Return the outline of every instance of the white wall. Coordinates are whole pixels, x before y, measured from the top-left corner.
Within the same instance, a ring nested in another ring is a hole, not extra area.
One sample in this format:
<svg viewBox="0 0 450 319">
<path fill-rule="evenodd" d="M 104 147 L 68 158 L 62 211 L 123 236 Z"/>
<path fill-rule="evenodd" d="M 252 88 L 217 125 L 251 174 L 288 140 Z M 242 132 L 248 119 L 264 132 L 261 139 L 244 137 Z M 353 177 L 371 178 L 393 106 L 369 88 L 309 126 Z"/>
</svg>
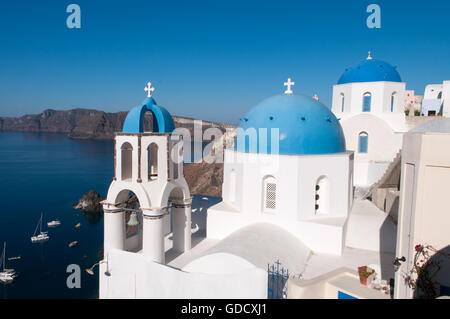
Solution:
<svg viewBox="0 0 450 319">
<path fill-rule="evenodd" d="M 395 298 L 412 298 L 412 290 L 404 283 L 404 276 L 410 272 L 414 258 L 416 245 L 430 245 L 439 250 L 450 245 L 450 215 L 448 211 L 450 204 L 450 198 L 447 193 L 450 188 L 450 133 L 428 133 L 409 133 L 405 135 L 402 157 L 402 176 L 397 241 L 397 257 L 405 256 L 406 262 L 402 263 L 400 270 L 396 273 Z M 450 263 L 446 260 L 436 278 L 442 284 L 450 287 Z"/>
<path fill-rule="evenodd" d="M 320 177 L 325 176 L 329 179 L 329 198 L 332 208 L 327 217 L 347 217 L 349 210 L 349 197 L 351 197 L 350 176 L 352 172 L 352 153 L 348 152 L 335 154 L 313 155 L 288 155 L 260 154 L 236 152 L 232 149 L 225 150 L 224 178 L 222 192 L 223 201 L 238 210 L 252 214 L 275 214 L 280 217 L 287 218 L 294 221 L 299 220 L 308 220 L 324 216 L 316 216 L 315 205 L 315 186 Z M 263 212 L 263 179 L 268 176 L 273 176 L 277 182 L 277 210 L 272 213 Z M 231 173 L 234 169 L 236 176 L 236 184 L 232 185 Z"/>
<path fill-rule="evenodd" d="M 392 161 L 400 149 L 402 144 L 402 133 L 396 133 L 385 120 L 373 114 L 366 113 L 362 113 L 340 121 L 346 140 L 347 149 L 355 152 L 355 161 L 371 162 L 388 162 Z M 368 153 L 359 153 L 358 145 L 359 143 L 359 135 L 364 132 L 368 134 Z"/>
<path fill-rule="evenodd" d="M 105 256 L 108 262 L 100 264 L 100 299 L 116 298 L 123 299 L 131 298 L 154 299 L 214 299 L 218 298 L 235 299 L 267 299 L 267 285 L 268 279 L 266 271 L 253 267 L 237 273 L 218 273 L 214 274 L 187 272 L 153 262 L 141 254 L 136 254 L 113 249 Z M 106 270 L 110 272 L 111 276 L 104 275 Z"/>
<path fill-rule="evenodd" d="M 442 92 L 443 89 L 443 85 L 441 84 L 430 84 L 425 87 L 424 95 L 424 99 L 437 99 L 440 92 Z"/>
<path fill-rule="evenodd" d="M 353 154 L 349 152 L 319 155 L 278 155 L 245 153 L 225 150 L 224 179 L 222 191 L 223 202 L 208 209 L 207 226 L 207 236 L 216 239 L 222 239 L 237 230 L 252 223 L 265 222 L 274 224 L 287 230 L 314 250 L 327 253 L 341 254 L 343 245 L 343 234 L 353 195 L 352 175 L 353 169 Z M 273 176 L 277 182 L 277 208 L 270 212 L 263 211 L 263 181 L 266 176 Z M 329 179 L 329 194 L 323 196 L 329 199 L 329 214 L 316 214 L 316 184 L 323 175 Z M 233 179 L 229 177 L 233 169 L 236 173 L 236 185 L 231 185 Z"/>
<path fill-rule="evenodd" d="M 396 93 L 393 113 L 404 114 L 406 83 L 390 82 L 365 82 L 363 83 L 352 83 L 337 85 L 333 85 L 333 91 L 332 110 L 338 118 L 352 114 L 354 115 L 362 112 L 363 106 L 363 97 L 366 92 L 370 92 L 372 96 L 371 113 L 381 114 L 386 113 L 391 113 L 391 97 L 393 93 Z M 345 101 L 344 112 L 342 112 L 340 95 L 344 93 Z"/>
</svg>

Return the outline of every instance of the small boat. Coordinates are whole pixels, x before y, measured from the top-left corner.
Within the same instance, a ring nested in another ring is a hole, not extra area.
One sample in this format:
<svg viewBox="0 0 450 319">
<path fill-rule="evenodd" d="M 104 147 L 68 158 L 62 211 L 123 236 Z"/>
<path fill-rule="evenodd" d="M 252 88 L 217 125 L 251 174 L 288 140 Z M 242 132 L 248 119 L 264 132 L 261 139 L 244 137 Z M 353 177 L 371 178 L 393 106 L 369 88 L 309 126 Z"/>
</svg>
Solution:
<svg viewBox="0 0 450 319">
<path fill-rule="evenodd" d="M 21 256 L 17 256 L 15 257 L 10 257 L 9 256 L 8 261 L 19 260 L 21 259 Z"/>
<path fill-rule="evenodd" d="M 70 247 L 74 247 L 77 246 L 78 242 L 79 241 L 75 241 L 71 242 L 68 246 Z"/>
<path fill-rule="evenodd" d="M 75 225 L 75 228 L 80 228 L 81 227 L 81 223 L 79 223 Z"/>
<path fill-rule="evenodd" d="M 41 216 L 37 226 L 33 235 L 31 238 L 32 243 L 36 243 L 48 241 L 50 237 L 49 238 L 48 232 L 42 232 L 42 221 L 43 215 L 41 212 Z M 36 235 L 38 228 L 39 227 L 39 233 L 40 234 Z"/>
<path fill-rule="evenodd" d="M 54 220 L 47 223 L 48 228 L 49 227 L 56 227 L 61 225 L 61 222 L 58 220 Z"/>
<path fill-rule="evenodd" d="M 18 275 L 15 271 L 14 269 L 6 269 L 6 258 L 5 260 L 6 254 L 6 243 L 5 241 L 2 255 L 0 261 L 0 266 L 2 270 L 0 273 L 0 282 L 7 283 L 9 283 L 13 281 Z"/>
</svg>

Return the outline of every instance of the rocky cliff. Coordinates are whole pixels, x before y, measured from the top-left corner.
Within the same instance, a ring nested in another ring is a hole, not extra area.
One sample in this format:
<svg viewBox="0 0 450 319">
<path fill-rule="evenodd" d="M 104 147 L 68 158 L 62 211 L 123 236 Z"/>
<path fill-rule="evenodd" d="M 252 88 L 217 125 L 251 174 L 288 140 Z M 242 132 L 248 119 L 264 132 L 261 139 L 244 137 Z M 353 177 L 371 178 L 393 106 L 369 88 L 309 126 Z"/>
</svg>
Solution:
<svg viewBox="0 0 450 319">
<path fill-rule="evenodd" d="M 60 111 L 49 109 L 37 115 L 27 115 L 17 118 L 0 117 L 0 132 L 10 132 L 63 133 L 74 139 L 91 139 L 102 140 L 113 139 L 114 133 L 122 131 L 122 126 L 128 112 L 109 113 L 95 110 L 77 108 L 67 111 Z M 199 194 L 220 197 L 222 192 L 223 170 L 223 163 L 208 164 L 203 162 L 188 164 L 184 169 L 184 174 L 192 194 Z M 182 117 L 174 116 L 173 117 L 176 128 L 180 127 L 187 128 L 190 132 L 193 140 L 197 137 L 201 140 L 201 134 L 194 135 L 194 119 Z M 221 139 L 214 142 L 213 153 L 219 145 L 227 146 L 232 146 L 235 133 L 233 130 L 223 135 Z M 234 129 L 235 126 L 221 123 L 202 121 L 202 131 L 212 127 L 219 128 L 224 134 L 227 129 Z M 144 122 L 144 127 L 146 131 L 151 131 L 152 127 L 152 117 L 150 113 L 147 113 Z M 82 202 L 85 206 L 88 201 L 81 199 L 80 204 L 77 208 L 82 209 Z M 94 202 L 89 209 L 95 211 L 99 209 Z M 96 194 L 91 194 L 98 199 Z"/>
<path fill-rule="evenodd" d="M 109 113 L 97 110 L 76 108 L 72 110 L 64 111 L 60 111 L 48 109 L 39 114 L 22 116 L 17 118 L 0 117 L 0 132 L 35 132 L 66 133 L 70 138 L 79 139 L 91 139 L 102 140 L 113 139 L 115 132 L 120 132 L 127 114 L 126 112 Z M 194 139 L 194 119 L 175 116 L 173 116 L 175 127 L 183 127 L 189 130 Z M 202 121 L 202 130 L 212 127 L 216 127 L 224 131 L 228 128 L 233 128 L 233 125 L 206 121 Z M 152 131 L 152 117 L 150 113 L 147 113 L 144 121 L 144 127 L 146 131 Z M 201 138 L 200 133 L 197 137 Z"/>
</svg>

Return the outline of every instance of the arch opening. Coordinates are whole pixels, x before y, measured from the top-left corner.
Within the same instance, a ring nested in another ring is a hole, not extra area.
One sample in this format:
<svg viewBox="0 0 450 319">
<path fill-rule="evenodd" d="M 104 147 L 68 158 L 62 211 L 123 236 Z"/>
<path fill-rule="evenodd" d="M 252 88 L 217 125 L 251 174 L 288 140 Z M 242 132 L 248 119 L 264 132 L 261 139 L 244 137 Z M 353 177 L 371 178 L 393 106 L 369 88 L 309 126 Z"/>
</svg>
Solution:
<svg viewBox="0 0 450 319">
<path fill-rule="evenodd" d="M 365 132 L 361 132 L 358 137 L 358 153 L 364 153 L 362 154 L 368 153 L 368 134 Z"/>
<path fill-rule="evenodd" d="M 370 92 L 365 92 L 363 96 L 363 107 L 362 111 L 365 112 L 370 112 L 371 110 L 371 108 L 372 96 Z"/>
<path fill-rule="evenodd" d="M 159 148 L 157 144 L 153 142 L 149 145 L 147 149 L 148 157 L 148 179 L 149 181 L 158 179 L 158 152 Z"/>
<path fill-rule="evenodd" d="M 124 250 L 132 252 L 138 252 L 142 250 L 143 244 L 143 215 L 140 209 L 140 204 L 139 200 L 137 196 L 133 191 L 127 189 L 123 189 L 118 195 L 115 203 L 119 203 L 118 208 L 123 208 L 122 215 L 122 220 L 124 231 L 125 236 L 124 241 Z"/>
<path fill-rule="evenodd" d="M 390 112 L 394 112 L 397 102 L 397 98 L 398 94 L 395 92 L 393 92 L 391 96 L 391 103 Z"/>
<path fill-rule="evenodd" d="M 191 206 L 185 202 L 186 198 L 181 188 L 177 187 L 170 192 L 168 199 L 169 215 L 165 222 L 166 228 L 168 231 L 165 235 L 169 235 L 169 239 L 172 239 L 172 249 L 166 250 L 168 254 L 175 253 L 181 253 L 191 248 Z M 170 257 L 165 259 L 171 259 Z"/>
<path fill-rule="evenodd" d="M 126 142 L 122 144 L 121 149 L 121 179 L 125 181 L 126 180 L 131 180 L 132 178 L 132 158 L 133 148 L 131 144 L 127 142 Z"/>
</svg>

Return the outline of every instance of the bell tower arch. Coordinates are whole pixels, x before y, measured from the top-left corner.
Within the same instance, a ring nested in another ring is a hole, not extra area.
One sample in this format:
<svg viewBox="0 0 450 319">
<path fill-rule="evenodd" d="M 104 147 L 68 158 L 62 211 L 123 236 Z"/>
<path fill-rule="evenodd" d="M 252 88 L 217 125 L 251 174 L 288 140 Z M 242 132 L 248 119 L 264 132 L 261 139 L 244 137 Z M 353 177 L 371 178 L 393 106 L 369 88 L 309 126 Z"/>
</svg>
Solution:
<svg viewBox="0 0 450 319">
<path fill-rule="evenodd" d="M 189 189 L 183 174 L 183 136 L 172 133 L 175 127 L 170 113 L 164 108 L 157 105 L 151 94 L 154 90 L 150 82 L 146 89 L 149 93 L 143 104 L 132 109 L 125 119 L 122 132 L 115 134 L 114 143 L 115 153 L 115 176 L 109 188 L 107 198 L 103 203 L 104 213 L 104 249 L 106 254 L 108 250 L 114 248 L 142 253 L 156 262 L 165 263 L 165 253 L 164 238 L 168 231 L 167 225 L 170 221 L 169 213 L 172 213 L 173 231 L 173 250 L 184 251 L 191 249 L 191 201 Z M 126 216 L 128 216 L 128 223 L 143 230 L 133 244 L 127 242 L 127 227 Z M 151 112 L 153 120 L 153 129 L 150 133 L 144 131 L 144 117 L 146 112 Z M 136 195 L 139 205 L 134 208 L 127 207 L 125 203 L 130 192 Z M 130 247 L 137 248 L 133 251 Z"/>
</svg>

